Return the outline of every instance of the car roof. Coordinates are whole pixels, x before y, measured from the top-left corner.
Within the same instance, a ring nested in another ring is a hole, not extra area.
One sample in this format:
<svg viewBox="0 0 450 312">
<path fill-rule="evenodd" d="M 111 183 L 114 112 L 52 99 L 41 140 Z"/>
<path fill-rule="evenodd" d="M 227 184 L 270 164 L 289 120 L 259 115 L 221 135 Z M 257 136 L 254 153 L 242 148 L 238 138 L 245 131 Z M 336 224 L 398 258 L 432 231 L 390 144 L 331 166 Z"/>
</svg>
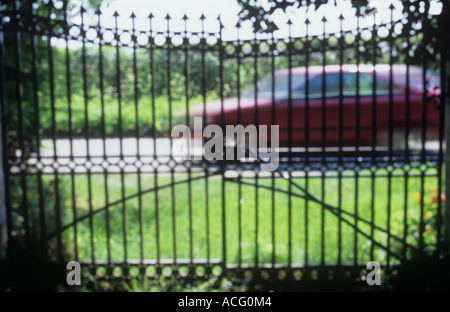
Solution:
<svg viewBox="0 0 450 312">
<path fill-rule="evenodd" d="M 353 64 L 342 64 L 342 72 L 346 72 L 350 73 L 358 71 L 364 73 L 372 73 L 374 70 L 378 73 L 389 73 L 391 66 L 388 64 L 376 64 L 375 66 L 371 64 L 359 64 L 361 65 Z M 291 68 L 292 74 L 305 74 L 307 68 L 309 74 L 322 74 L 324 67 L 320 65 L 313 65 L 315 66 L 303 67 L 295 67 Z M 325 73 L 339 73 L 341 69 L 341 65 L 325 65 Z M 395 64 L 392 66 L 392 70 L 398 72 L 406 72 L 406 65 L 400 64 Z M 290 69 L 283 69 L 276 72 L 282 74 L 289 74 Z M 413 65 L 409 67 L 414 67 Z"/>
</svg>

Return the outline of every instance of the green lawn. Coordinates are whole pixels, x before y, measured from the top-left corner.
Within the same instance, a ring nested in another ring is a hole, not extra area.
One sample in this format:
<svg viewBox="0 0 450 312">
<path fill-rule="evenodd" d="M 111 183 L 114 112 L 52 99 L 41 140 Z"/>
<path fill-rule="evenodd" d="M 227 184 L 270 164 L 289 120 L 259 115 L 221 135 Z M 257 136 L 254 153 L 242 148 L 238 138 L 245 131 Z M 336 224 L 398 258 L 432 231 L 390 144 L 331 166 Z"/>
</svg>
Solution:
<svg viewBox="0 0 450 312">
<path fill-rule="evenodd" d="M 258 183 L 270 189 L 241 184 L 241 192 L 237 182 L 225 181 L 225 211 L 227 264 L 237 264 L 240 254 L 243 264 L 254 264 L 256 255 L 255 232 L 258 231 L 257 252 L 259 263 L 271 263 L 274 250 L 276 263 L 288 264 L 288 254 L 291 249 L 291 263 L 305 265 L 305 250 L 310 265 L 321 264 L 322 205 L 309 201 L 305 210 L 305 199 L 292 195 L 289 214 L 289 196 L 282 192 L 274 192 L 274 217 L 272 213 L 272 180 L 268 178 L 259 178 Z M 176 243 L 176 259 L 190 259 L 190 232 L 189 211 L 192 211 L 193 259 L 206 259 L 209 251 L 211 259 L 222 259 L 222 176 L 208 178 L 208 193 L 206 191 L 204 178 L 194 180 L 190 183 L 180 183 L 171 188 L 171 175 L 159 174 L 157 180 L 158 186 L 167 186 L 157 191 L 159 220 L 155 218 L 155 193 L 152 189 L 155 182 L 153 174 L 141 174 L 141 197 L 143 244 L 143 255 L 145 259 L 155 259 L 157 255 L 156 230 L 158 224 L 159 236 L 160 259 L 174 259 L 174 239 Z M 379 175 L 385 174 L 385 170 L 378 170 L 374 182 L 370 177 L 370 171 L 360 171 L 361 178 L 356 179 L 353 172 L 344 172 L 341 188 L 334 172 L 323 179 L 319 176 L 308 178 L 308 192 L 320 200 L 322 195 L 322 180 L 324 180 L 324 201 L 333 206 L 338 206 L 338 195 L 342 194 L 342 210 L 351 213 L 355 212 L 355 181 L 358 186 L 357 206 L 359 217 L 371 221 L 372 185 L 374 183 L 374 224 L 386 229 L 388 212 L 388 178 Z M 122 198 L 122 186 L 125 196 L 131 196 L 123 206 L 120 202 L 108 208 L 109 216 L 111 259 L 121 262 L 124 258 L 124 237 L 126 237 L 128 259 L 140 259 L 140 247 L 139 196 L 132 196 L 139 194 L 137 174 L 125 174 L 122 181 L 120 174 L 109 173 L 107 177 L 108 202 L 112 203 Z M 79 218 L 89 213 L 88 174 L 75 175 L 75 203 L 71 199 L 72 182 L 70 175 L 60 175 L 59 192 L 64 226 L 73 221 L 73 204 Z M 390 218 L 391 234 L 403 238 L 405 178 L 402 170 L 395 170 L 391 179 Z M 420 201 L 417 194 L 421 192 L 421 178 L 409 176 L 407 180 L 407 212 L 408 230 L 407 243 L 418 246 L 417 230 L 420 217 Z M 326 264 L 337 264 L 338 244 L 339 220 L 332 212 L 324 210 L 324 259 Z M 424 178 L 425 223 L 426 227 L 425 245 L 432 250 L 435 237 L 432 221 L 436 214 L 436 204 L 428 203 L 432 198 L 432 191 L 437 185 L 436 169 L 430 169 L 426 172 L 432 176 Z M 107 242 L 105 209 L 94 214 L 93 225 L 94 254 L 96 260 L 107 260 Z M 90 246 L 91 234 L 88 217 L 76 225 L 79 261 L 90 260 L 92 251 Z M 368 238 L 358 233 L 357 244 L 358 263 L 364 264 L 371 260 L 386 261 L 386 252 L 381 248 L 374 246 L 374 260 L 370 256 L 371 244 Z M 342 238 L 341 243 L 342 264 L 354 264 L 354 228 L 341 221 Z M 91 206 L 94 211 L 105 206 L 105 182 L 103 174 L 91 174 Z M 47 229 L 55 228 L 56 218 L 52 217 L 55 203 L 54 191 L 45 198 L 48 224 Z M 74 256 L 74 227 L 70 227 L 63 233 L 63 241 L 70 258 Z M 384 247 L 387 243 L 387 235 L 375 229 L 375 238 Z M 400 253 L 403 245 L 392 237 L 390 243 L 392 252 Z M 288 190 L 288 181 L 278 177 L 275 181 L 275 188 Z M 371 232 L 370 226 L 359 221 L 358 228 L 369 236 Z M 178 173 L 174 175 L 175 181 L 185 181 L 188 173 Z M 305 187 L 306 178 L 294 178 L 295 183 Z M 28 183 L 29 194 L 36 194 L 33 183 Z M 122 208 L 125 212 L 126 232 L 124 236 Z M 244 183 L 256 183 L 254 178 L 243 178 Z M 52 181 L 54 175 L 45 175 L 44 182 Z M 345 219 L 354 225 L 354 218 L 344 214 Z M 207 219 L 209 223 L 209 249 L 207 242 Z M 305 225 L 308 233 L 307 251 L 305 239 Z M 36 204 L 31 205 L 34 201 L 30 199 L 30 209 L 37 209 Z M 301 194 L 293 185 L 292 193 Z M 200 177 L 202 173 L 193 173 L 191 177 Z M 410 175 L 421 173 L 417 170 L 411 170 Z M 208 219 L 206 215 L 206 200 L 208 200 Z M 275 246 L 271 243 L 274 232 Z M 36 210 L 33 214 L 37 220 L 38 214 Z M 289 246 L 289 230 L 291 234 L 291 243 Z M 255 211 L 258 215 L 256 228 Z M 271 227 L 273 217 L 275 228 Z M 242 215 L 239 220 L 239 207 Z M 176 229 L 173 233 L 174 221 Z"/>
</svg>

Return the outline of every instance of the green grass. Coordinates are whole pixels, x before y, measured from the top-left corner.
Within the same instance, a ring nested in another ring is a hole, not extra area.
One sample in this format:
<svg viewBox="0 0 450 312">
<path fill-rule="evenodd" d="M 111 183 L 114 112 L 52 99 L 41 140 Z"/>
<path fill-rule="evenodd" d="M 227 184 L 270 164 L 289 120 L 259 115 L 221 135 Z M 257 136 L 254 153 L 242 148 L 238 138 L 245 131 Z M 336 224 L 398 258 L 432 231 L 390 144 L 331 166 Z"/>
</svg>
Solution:
<svg viewBox="0 0 450 312">
<path fill-rule="evenodd" d="M 254 264 L 257 253 L 259 263 L 270 263 L 274 251 L 276 263 L 287 264 L 290 249 L 292 263 L 305 265 L 305 251 L 310 265 L 321 264 L 322 220 L 324 239 L 324 260 L 326 264 L 336 264 L 338 256 L 338 232 L 341 225 L 341 255 L 343 264 L 354 264 L 354 228 L 343 222 L 339 225 L 338 218 L 325 208 L 323 221 L 321 204 L 310 201 L 306 210 L 304 198 L 292 196 L 289 214 L 289 197 L 286 193 L 275 192 L 272 204 L 272 190 L 242 184 L 239 198 L 239 184 L 232 181 L 225 181 L 225 191 L 226 259 L 228 264 L 238 264 L 240 243 L 241 257 L 243 264 Z M 172 189 L 170 175 L 158 175 L 157 182 L 159 187 L 170 185 L 158 190 L 158 220 L 156 220 L 156 210 L 153 174 L 141 174 L 141 195 L 143 247 L 143 258 L 148 259 L 157 259 L 156 231 L 159 230 L 160 259 L 174 259 L 174 241 L 176 242 L 176 259 L 190 259 L 190 228 L 189 215 L 192 210 L 192 254 L 195 259 L 206 259 L 208 255 L 207 220 L 209 224 L 209 251 L 211 259 L 222 259 L 222 180 L 221 176 L 208 178 L 208 193 L 203 178 L 191 181 L 189 193 L 189 183 L 176 184 Z M 307 180 L 309 193 L 321 200 L 322 195 L 322 179 L 324 184 L 324 201 L 333 206 L 338 206 L 339 194 L 342 194 L 341 201 L 343 211 L 354 213 L 357 202 L 359 216 L 370 222 L 372 213 L 372 199 L 374 204 L 374 224 L 382 228 L 387 226 L 388 206 L 390 202 L 390 223 L 391 234 L 403 238 L 405 205 L 407 209 L 408 230 L 407 243 L 418 247 L 417 230 L 420 218 L 420 205 L 416 197 L 421 191 L 421 178 L 409 176 L 406 181 L 407 189 L 405 204 L 405 177 L 402 170 L 395 170 L 391 182 L 390 201 L 388 195 L 388 178 L 379 175 L 387 173 L 379 169 L 373 182 L 368 171 L 360 171 L 361 177 L 356 179 L 353 172 L 344 172 L 341 187 L 335 173 L 330 173 L 325 177 L 311 177 Z M 107 177 L 108 203 L 118 202 L 107 209 L 109 216 L 111 260 L 124 261 L 124 238 L 127 239 L 127 259 L 140 259 L 140 245 L 139 196 L 132 196 L 139 194 L 137 174 L 125 174 L 122 181 L 120 174 L 109 173 Z M 91 194 L 88 187 L 89 181 L 87 174 L 75 175 L 75 203 L 72 199 L 70 176 L 60 175 L 59 188 L 60 204 L 62 211 L 62 224 L 67 225 L 72 222 L 74 205 L 78 218 L 87 215 L 90 208 L 95 211 L 106 206 L 105 180 L 103 174 L 91 174 Z M 90 246 L 91 236 L 94 242 L 94 255 L 96 260 L 107 260 L 106 209 L 94 214 L 92 234 L 88 218 L 76 224 L 78 256 L 81 261 L 91 261 L 92 251 Z M 436 206 L 428 203 L 431 197 L 430 189 L 437 187 L 436 169 L 428 169 L 427 173 L 433 176 L 424 177 L 424 197 L 427 233 L 425 239 L 426 247 L 432 251 L 436 234 L 427 220 L 436 215 Z M 356 246 L 358 263 L 364 264 L 372 260 L 386 262 L 386 252 L 381 248 L 374 246 L 374 260 L 370 256 L 371 240 L 358 233 Z M 49 232 L 57 226 L 54 216 L 55 195 L 53 190 L 45 199 Z M 69 227 L 63 234 L 63 241 L 69 257 L 74 257 L 74 227 Z M 383 246 L 387 246 L 387 234 L 375 229 L 374 236 Z M 400 253 L 403 245 L 391 237 L 390 246 L 392 251 Z M 275 188 L 288 190 L 288 182 L 278 177 L 275 181 Z M 371 235 L 371 226 L 359 221 L 358 228 L 366 234 Z M 272 187 L 272 179 L 260 178 L 258 184 Z M 187 173 L 179 173 L 174 175 L 175 181 L 186 181 Z M 305 186 L 306 178 L 293 178 L 298 185 Z M 29 194 L 36 194 L 33 184 L 28 182 Z M 122 187 L 125 196 L 132 197 L 121 204 Z M 54 175 L 45 175 L 44 182 L 52 181 Z M 243 182 L 256 183 L 253 178 L 242 178 Z M 125 211 L 126 232 L 123 231 L 123 211 Z M 355 203 L 355 186 L 357 182 L 358 188 L 357 200 Z M 353 225 L 354 218 L 343 215 Z M 306 251 L 305 230 L 306 225 L 308 237 Z M 414 168 L 409 175 L 421 173 Z M 206 216 L 206 201 L 208 201 L 208 220 Z M 294 186 L 293 193 L 302 194 Z M 254 243 L 257 230 L 257 249 Z M 291 234 L 291 244 L 289 244 L 289 230 Z M 375 191 L 372 197 L 372 183 Z M 239 220 L 239 207 L 242 212 Z M 239 242 L 239 229 L 242 237 Z M 275 241 L 273 246 L 272 239 L 273 233 Z"/>
</svg>

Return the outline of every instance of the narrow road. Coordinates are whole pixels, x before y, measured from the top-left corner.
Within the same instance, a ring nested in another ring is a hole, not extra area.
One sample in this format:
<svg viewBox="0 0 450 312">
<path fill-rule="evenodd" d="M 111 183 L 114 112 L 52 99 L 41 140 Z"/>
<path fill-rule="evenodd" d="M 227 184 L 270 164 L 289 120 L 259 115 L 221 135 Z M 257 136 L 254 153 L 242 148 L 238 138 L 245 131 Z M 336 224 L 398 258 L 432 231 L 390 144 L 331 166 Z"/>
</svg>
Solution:
<svg viewBox="0 0 450 312">
<path fill-rule="evenodd" d="M 143 138 L 139 139 L 139 144 L 137 138 L 125 138 L 121 140 L 118 138 L 108 138 L 104 141 L 101 139 L 74 139 L 71 141 L 68 139 L 60 139 L 56 140 L 56 152 L 53 144 L 53 140 L 42 140 L 40 152 L 41 161 L 38 165 L 37 155 L 33 155 L 27 162 L 31 165 L 43 166 L 42 171 L 45 173 L 51 173 L 56 169 L 62 173 L 69 173 L 72 169 L 78 173 L 87 172 L 87 168 L 92 172 L 120 172 L 122 168 L 126 172 L 137 172 L 137 168 L 141 168 L 142 172 L 153 172 L 154 168 L 158 167 L 158 171 L 170 170 L 170 166 L 175 166 L 176 164 L 170 157 L 172 151 L 171 146 L 170 138 L 159 138 L 155 141 L 151 138 Z M 201 145 L 196 144 L 195 148 L 196 152 L 201 151 Z M 173 151 L 173 156 L 176 157 L 181 155 L 179 151 Z M 184 171 L 184 166 L 180 165 L 174 169 Z"/>
<path fill-rule="evenodd" d="M 159 172 L 169 172 L 172 168 L 176 171 L 182 172 L 186 171 L 186 166 L 176 162 L 170 157 L 172 151 L 170 138 L 159 138 L 155 141 L 151 138 L 139 138 L 139 145 L 137 138 L 107 138 L 105 141 L 98 139 L 82 139 L 60 139 L 56 140 L 56 153 L 52 140 L 47 139 L 42 141 L 40 152 L 41 160 L 39 164 L 37 154 L 28 159 L 28 163 L 31 167 L 36 166 L 41 169 L 43 173 L 53 173 L 55 169 L 60 173 L 69 173 L 73 171 L 77 173 L 84 173 L 89 170 L 93 173 L 118 173 L 122 170 L 128 173 L 137 172 L 139 167 L 142 172 L 155 172 L 155 168 Z M 325 161 L 331 169 L 340 162 L 355 163 L 355 157 L 353 152 L 337 153 L 327 155 Z M 293 166 L 294 171 L 304 171 L 304 149 L 299 149 L 296 157 L 285 163 L 280 158 L 280 168 Z M 319 151 L 309 152 L 309 161 L 316 162 L 318 166 L 310 165 L 312 170 L 323 171 L 323 154 Z M 427 160 L 436 161 L 439 144 L 435 141 L 426 143 Z M 359 166 L 364 167 L 373 165 L 368 161 L 372 154 L 369 150 L 360 154 L 366 156 L 357 161 Z M 201 154 L 202 150 L 201 142 L 195 142 L 191 152 Z M 377 161 L 386 163 L 388 159 L 386 155 L 382 153 L 377 155 Z M 410 161 L 419 159 L 421 153 L 411 151 Z M 403 151 L 397 151 L 395 162 L 402 163 Z M 174 150 L 172 154 L 174 158 L 181 157 L 180 151 Z M 245 170 L 251 170 L 254 164 L 246 163 Z M 14 166 L 11 171 L 19 171 Z M 410 149 L 421 148 L 417 146 Z M 232 166 L 229 168 L 237 168 Z"/>
</svg>

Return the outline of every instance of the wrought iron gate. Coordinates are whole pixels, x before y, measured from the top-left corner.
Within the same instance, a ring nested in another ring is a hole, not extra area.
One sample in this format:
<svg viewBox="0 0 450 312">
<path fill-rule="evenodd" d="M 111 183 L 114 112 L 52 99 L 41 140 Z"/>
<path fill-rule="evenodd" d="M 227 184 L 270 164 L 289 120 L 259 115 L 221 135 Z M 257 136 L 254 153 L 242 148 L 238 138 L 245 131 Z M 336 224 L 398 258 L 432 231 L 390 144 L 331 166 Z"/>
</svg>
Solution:
<svg viewBox="0 0 450 312">
<path fill-rule="evenodd" d="M 159 276 L 202 277 L 237 272 L 265 280 L 282 279 L 355 278 L 368 261 L 378 261 L 388 270 L 415 253 L 438 253 L 443 236 L 444 113 L 446 65 L 446 44 L 428 37 L 437 18 L 417 19 L 413 7 L 402 10 L 390 5 L 388 18 L 366 17 L 357 9 L 355 16 L 313 23 L 308 19 L 288 23 L 286 37 L 273 32 L 243 38 L 241 24 L 227 30 L 220 19 L 209 25 L 203 15 L 195 22 L 184 16 L 181 23 L 166 15 L 164 22 L 151 14 L 145 19 L 106 14 L 81 10 L 78 16 L 71 16 L 64 2 L 41 4 L 33 2 L 1 1 L 1 84 L 2 122 L 9 256 L 29 249 L 58 262 L 76 260 L 84 264 L 98 278 Z M 277 171 L 266 173 L 257 171 L 254 162 L 214 162 L 189 160 L 177 161 L 170 153 L 172 127 L 179 123 L 192 124 L 192 116 L 198 113 L 206 126 L 212 120 L 207 108 L 213 100 L 218 103 L 222 125 L 229 120 L 228 98 L 235 99 L 237 123 L 284 124 L 280 132 L 287 140 Z M 288 85 L 284 97 L 277 94 L 278 74 L 283 72 Z M 271 100 L 267 109 L 257 104 L 264 96 Z M 294 89 L 296 79 L 304 79 L 303 90 Z"/>
</svg>

